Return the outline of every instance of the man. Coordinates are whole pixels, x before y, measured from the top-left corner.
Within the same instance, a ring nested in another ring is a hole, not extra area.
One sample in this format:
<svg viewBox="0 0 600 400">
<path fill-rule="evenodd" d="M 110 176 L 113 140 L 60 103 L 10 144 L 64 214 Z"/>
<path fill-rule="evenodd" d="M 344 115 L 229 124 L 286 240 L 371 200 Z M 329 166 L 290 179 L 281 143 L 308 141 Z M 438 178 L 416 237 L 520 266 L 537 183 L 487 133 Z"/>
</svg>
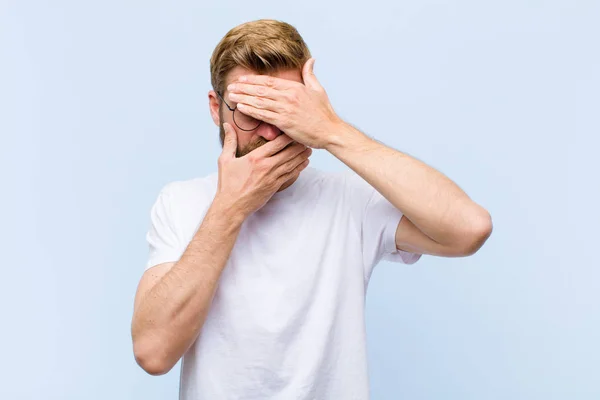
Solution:
<svg viewBox="0 0 600 400">
<path fill-rule="evenodd" d="M 132 325 L 133 349 L 138 364 L 154 376 L 168 372 L 182 356 L 180 399 L 204 399 L 365 399 L 369 397 L 364 316 L 366 288 L 374 266 L 382 259 L 408 264 L 414 263 L 424 254 L 453 257 L 471 255 L 479 249 L 493 230 L 490 215 L 444 175 L 421 162 L 369 138 L 338 117 L 313 72 L 314 60 L 300 35 L 292 26 L 278 21 L 262 20 L 240 25 L 229 32 L 217 46 L 210 61 L 213 90 L 209 92 L 210 114 L 221 130 L 222 153 L 218 160 L 218 173 L 202 178 L 172 183 L 163 188 L 151 212 L 152 225 L 147 235 L 151 253 L 136 295 Z M 307 167 L 312 148 L 326 149 L 355 172 L 327 173 Z"/>
</svg>

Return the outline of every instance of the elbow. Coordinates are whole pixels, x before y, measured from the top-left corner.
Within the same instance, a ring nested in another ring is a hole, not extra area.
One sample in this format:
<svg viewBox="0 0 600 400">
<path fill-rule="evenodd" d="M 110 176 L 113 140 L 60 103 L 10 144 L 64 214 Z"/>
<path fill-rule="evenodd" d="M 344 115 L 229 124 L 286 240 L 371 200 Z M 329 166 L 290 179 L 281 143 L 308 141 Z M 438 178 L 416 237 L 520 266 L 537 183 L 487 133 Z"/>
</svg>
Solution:
<svg viewBox="0 0 600 400">
<path fill-rule="evenodd" d="M 151 375 L 156 376 L 164 375 L 170 371 L 174 365 L 163 355 L 166 353 L 165 349 L 150 343 L 144 340 L 139 339 L 133 341 L 133 350 L 136 363 L 146 372 Z"/>
<path fill-rule="evenodd" d="M 493 228 L 492 220 L 490 214 L 486 212 L 483 216 L 478 218 L 472 225 L 469 232 L 462 236 L 466 238 L 462 247 L 462 252 L 464 256 L 469 256 L 474 254 L 481 248 L 491 235 Z"/>
<path fill-rule="evenodd" d="M 465 257 L 473 255 L 481 248 L 491 235 L 493 228 L 491 217 L 486 211 L 475 218 L 472 218 L 470 224 L 466 227 L 457 231 L 453 235 L 454 239 L 452 244 L 448 245 L 448 254 L 454 257 Z"/>
</svg>

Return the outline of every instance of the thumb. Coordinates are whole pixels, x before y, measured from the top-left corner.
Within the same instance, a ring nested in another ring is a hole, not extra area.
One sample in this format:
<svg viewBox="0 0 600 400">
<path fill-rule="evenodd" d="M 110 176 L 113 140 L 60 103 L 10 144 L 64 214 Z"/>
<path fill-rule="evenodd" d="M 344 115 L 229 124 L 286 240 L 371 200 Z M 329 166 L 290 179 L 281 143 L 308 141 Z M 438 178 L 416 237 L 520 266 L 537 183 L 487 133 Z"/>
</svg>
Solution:
<svg viewBox="0 0 600 400">
<path fill-rule="evenodd" d="M 313 71 L 315 60 L 314 58 L 310 58 L 304 65 L 302 70 L 302 74 L 304 82 L 306 86 L 312 89 L 320 89 L 321 87 Z"/>
<path fill-rule="evenodd" d="M 232 126 L 228 123 L 224 123 L 223 126 L 225 134 L 222 154 L 235 158 L 237 150 L 237 135 L 235 131 Z"/>
</svg>

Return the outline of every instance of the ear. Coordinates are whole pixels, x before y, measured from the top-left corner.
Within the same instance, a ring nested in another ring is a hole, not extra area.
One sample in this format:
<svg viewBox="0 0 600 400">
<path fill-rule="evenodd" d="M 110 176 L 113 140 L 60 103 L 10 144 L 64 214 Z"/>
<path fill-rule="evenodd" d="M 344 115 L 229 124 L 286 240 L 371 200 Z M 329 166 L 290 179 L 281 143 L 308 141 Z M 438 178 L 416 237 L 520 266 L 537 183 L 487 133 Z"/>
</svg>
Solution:
<svg viewBox="0 0 600 400">
<path fill-rule="evenodd" d="M 211 116 L 212 119 L 216 126 L 220 126 L 220 116 L 219 114 L 220 100 L 214 90 L 210 90 L 208 93 L 209 105 L 209 109 Z"/>
</svg>

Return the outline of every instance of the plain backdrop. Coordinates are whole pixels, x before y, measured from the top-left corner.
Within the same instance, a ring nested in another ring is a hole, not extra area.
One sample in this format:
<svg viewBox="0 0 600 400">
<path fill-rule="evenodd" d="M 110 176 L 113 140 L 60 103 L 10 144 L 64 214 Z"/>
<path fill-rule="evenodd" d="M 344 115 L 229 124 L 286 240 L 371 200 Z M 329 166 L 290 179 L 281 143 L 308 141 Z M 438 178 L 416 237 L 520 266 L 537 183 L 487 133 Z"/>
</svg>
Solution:
<svg viewBox="0 0 600 400">
<path fill-rule="evenodd" d="M 101 400 L 178 398 L 179 365 L 162 377 L 148 376 L 133 360 L 130 332 L 133 298 L 146 261 L 150 206 L 165 183 L 214 173 L 220 149 L 217 130 L 208 115 L 209 56 L 227 30 L 250 19 L 273 18 L 292 23 L 304 37 L 316 59 L 315 71 L 339 115 L 371 136 L 442 171 L 492 213 L 494 235 L 473 257 L 449 259 L 426 256 L 413 266 L 381 263 L 373 275 L 367 298 L 367 324 L 371 391 L 373 400 L 422 399 L 600 399 L 600 263 L 596 250 L 599 246 L 600 46 L 599 1 L 466 1 L 272 2 L 132 1 L 46 1 L 0 1 L 0 222 L 1 266 L 0 395 L 2 399 Z M 336 172 L 347 167 L 324 150 L 314 152 L 311 166 Z"/>
</svg>

